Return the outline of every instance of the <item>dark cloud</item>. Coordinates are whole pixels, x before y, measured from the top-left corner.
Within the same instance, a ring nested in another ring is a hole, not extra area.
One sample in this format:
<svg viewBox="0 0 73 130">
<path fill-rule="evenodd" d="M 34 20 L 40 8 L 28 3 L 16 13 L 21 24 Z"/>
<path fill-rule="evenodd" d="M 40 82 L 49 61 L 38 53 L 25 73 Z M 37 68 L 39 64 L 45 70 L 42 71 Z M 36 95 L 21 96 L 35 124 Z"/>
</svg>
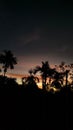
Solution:
<svg viewBox="0 0 73 130">
<path fill-rule="evenodd" d="M 32 60 L 32 64 L 35 63 L 37 63 L 44 59 L 44 60 L 49 59 L 54 62 L 56 61 L 65 60 L 69 62 L 70 61 L 71 62 L 72 61 L 73 53 L 73 45 L 72 47 L 73 41 L 73 9 L 72 7 L 73 3 L 69 1 L 64 4 L 64 1 L 53 1 L 53 0 L 49 2 L 40 2 L 38 3 L 37 1 L 33 2 L 27 2 L 20 0 L 22 1 L 12 1 L 4 2 L 4 1 L 0 3 L 0 50 L 6 49 L 10 49 L 15 53 L 19 60 L 20 65 L 21 64 L 20 55 L 23 59 L 24 56 L 26 64 L 29 66 L 29 65 Z M 17 67 L 20 68 L 22 67 Z"/>
</svg>

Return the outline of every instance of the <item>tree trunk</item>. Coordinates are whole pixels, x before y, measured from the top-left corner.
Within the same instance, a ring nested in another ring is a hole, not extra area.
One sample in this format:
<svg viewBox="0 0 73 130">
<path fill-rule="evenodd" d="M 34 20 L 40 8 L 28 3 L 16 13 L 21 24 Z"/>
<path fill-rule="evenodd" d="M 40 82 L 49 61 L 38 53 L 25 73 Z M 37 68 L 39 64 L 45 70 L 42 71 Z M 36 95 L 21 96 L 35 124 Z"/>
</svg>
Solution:
<svg viewBox="0 0 73 130">
<path fill-rule="evenodd" d="M 68 73 L 70 72 L 66 70 L 66 88 L 68 84 Z"/>
<path fill-rule="evenodd" d="M 46 76 L 42 81 L 42 86 L 43 90 L 46 90 Z"/>
<path fill-rule="evenodd" d="M 4 68 L 4 77 L 5 77 L 7 70 L 7 68 Z"/>
<path fill-rule="evenodd" d="M 4 70 L 4 78 L 6 74 L 6 73 Z"/>
</svg>

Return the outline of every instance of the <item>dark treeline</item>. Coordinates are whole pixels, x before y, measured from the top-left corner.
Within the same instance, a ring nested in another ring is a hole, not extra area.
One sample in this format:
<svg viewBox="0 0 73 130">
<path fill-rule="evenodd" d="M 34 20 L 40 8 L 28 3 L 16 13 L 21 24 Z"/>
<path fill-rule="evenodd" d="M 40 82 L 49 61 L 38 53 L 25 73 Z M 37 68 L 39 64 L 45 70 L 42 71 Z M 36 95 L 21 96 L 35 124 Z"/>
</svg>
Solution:
<svg viewBox="0 0 73 130">
<path fill-rule="evenodd" d="M 58 65 L 56 65 L 52 68 L 49 64 L 48 61 L 43 62 L 43 60 L 41 66 L 37 65 L 39 66 L 34 67 L 34 69 L 31 69 L 27 72 L 29 72 L 29 76 L 27 77 L 23 77 L 22 79 L 22 83 L 21 87 L 27 88 L 25 87 L 31 86 L 31 88 L 35 89 L 37 86 L 38 88 L 37 83 L 41 81 L 40 80 L 37 76 L 36 74 L 39 73 L 41 77 L 42 87 L 42 88 L 44 91 L 48 91 L 50 86 L 50 88 L 52 88 L 51 92 L 52 90 L 53 92 L 53 88 L 58 89 L 60 89 L 61 91 L 62 88 L 69 87 L 71 90 L 73 86 L 73 63 L 72 63 L 68 65 L 64 62 L 60 62 L 62 63 Z M 16 79 L 10 78 L 9 79 L 6 75 L 8 69 L 14 69 L 14 67 L 17 63 L 17 59 L 9 49 L 9 51 L 5 50 L 0 54 L 0 62 L 1 66 L 0 71 L 4 73 L 1 75 L 0 76 L 0 81 L 1 87 L 3 87 L 8 84 L 10 88 L 9 82 L 10 82 L 12 83 L 10 83 L 13 88 L 14 86 L 13 87 L 12 82 L 15 83 L 16 85 Z"/>
<path fill-rule="evenodd" d="M 11 51 L 7 51 L 5 50 L 4 52 L 0 54 L 0 63 L 2 66 L 1 70 L 3 73 L 4 74 L 0 75 L 0 121 L 0 128 L 4 130 L 8 129 L 11 130 L 17 129 L 19 128 L 21 130 L 39 130 L 37 129 L 44 130 L 55 129 L 57 130 L 61 128 L 62 129 L 71 130 L 73 129 L 72 120 L 71 118 L 73 118 L 73 106 L 72 108 L 73 100 L 73 64 L 67 65 L 63 62 L 59 65 L 55 65 L 53 69 L 49 64 L 48 61 L 42 62 L 41 66 L 37 66 L 32 69 L 29 70 L 29 76 L 27 77 L 23 77 L 22 79 L 22 83 L 20 86 L 16 81 L 16 79 L 12 78 L 8 78 L 6 75 L 8 69 L 14 69 L 14 65 L 18 64 L 17 63 L 17 59 L 16 58 Z M 40 75 L 42 82 L 42 89 L 39 89 L 37 83 L 41 81 L 40 80 L 37 76 L 38 71 Z"/>
</svg>

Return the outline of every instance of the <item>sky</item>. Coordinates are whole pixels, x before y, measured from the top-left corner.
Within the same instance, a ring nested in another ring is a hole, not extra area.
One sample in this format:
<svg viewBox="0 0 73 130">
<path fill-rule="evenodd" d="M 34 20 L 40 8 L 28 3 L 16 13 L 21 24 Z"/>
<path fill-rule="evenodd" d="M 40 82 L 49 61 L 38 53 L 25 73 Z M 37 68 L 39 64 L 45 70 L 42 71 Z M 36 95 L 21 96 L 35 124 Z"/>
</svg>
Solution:
<svg viewBox="0 0 73 130">
<path fill-rule="evenodd" d="M 6 49 L 9 50 L 11 50 L 16 57 L 17 57 L 18 63 L 15 67 L 14 71 L 11 71 L 11 73 L 20 74 L 27 74 L 29 69 L 30 69 L 36 66 L 37 65 L 41 65 L 41 61 L 45 61 L 48 60 L 50 64 L 57 64 L 61 62 L 62 61 L 64 61 L 68 63 L 72 63 L 73 61 L 73 3 L 69 1 L 67 2 L 60 0 L 56 1 L 56 0 L 47 1 L 41 2 L 43 1 L 30 1 L 32 0 L 26 2 L 22 0 L 15 0 L 9 1 L 9 0 L 6 2 L 2 0 L 0 3 L 0 51 L 2 51 Z"/>
</svg>

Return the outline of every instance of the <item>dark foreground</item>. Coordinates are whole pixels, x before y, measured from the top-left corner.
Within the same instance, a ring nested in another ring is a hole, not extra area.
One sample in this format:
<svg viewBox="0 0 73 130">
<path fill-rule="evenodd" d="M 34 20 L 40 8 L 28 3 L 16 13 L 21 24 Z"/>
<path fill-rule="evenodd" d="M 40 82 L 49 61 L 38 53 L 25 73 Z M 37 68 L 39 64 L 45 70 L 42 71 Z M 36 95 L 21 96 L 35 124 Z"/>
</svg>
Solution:
<svg viewBox="0 0 73 130">
<path fill-rule="evenodd" d="M 60 130 L 58 129 L 65 130 L 73 130 L 73 94 L 72 92 L 62 92 L 54 94 L 50 93 L 46 93 L 40 90 L 34 91 L 27 90 L 23 89 L 13 89 L 15 88 L 10 89 L 6 88 L 7 89 L 0 89 L 0 130 L 7 130 L 5 129 L 14 130 L 19 130 L 17 129 L 24 130 Z"/>
</svg>

